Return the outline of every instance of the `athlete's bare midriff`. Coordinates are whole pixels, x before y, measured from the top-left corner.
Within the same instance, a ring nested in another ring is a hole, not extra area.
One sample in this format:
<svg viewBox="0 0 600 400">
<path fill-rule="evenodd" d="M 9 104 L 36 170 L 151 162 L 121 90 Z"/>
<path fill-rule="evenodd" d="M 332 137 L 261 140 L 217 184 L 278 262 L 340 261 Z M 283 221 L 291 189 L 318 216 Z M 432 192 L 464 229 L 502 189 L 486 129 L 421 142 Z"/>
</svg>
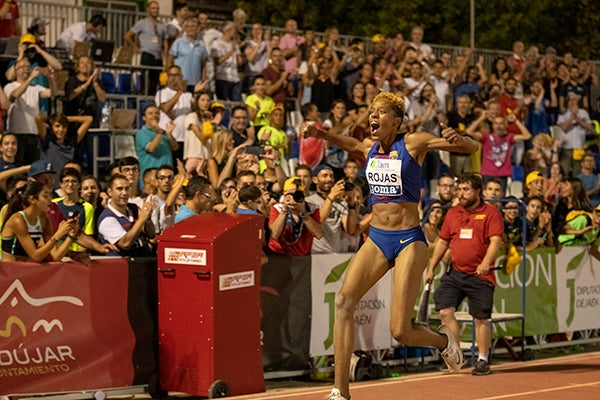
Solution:
<svg viewBox="0 0 600 400">
<path fill-rule="evenodd" d="M 379 203 L 374 205 L 372 211 L 372 218 L 371 225 L 376 228 L 386 230 L 401 230 L 413 228 L 420 224 L 418 209 L 416 203 L 405 202 L 395 203 L 389 202 L 391 203 Z"/>
</svg>

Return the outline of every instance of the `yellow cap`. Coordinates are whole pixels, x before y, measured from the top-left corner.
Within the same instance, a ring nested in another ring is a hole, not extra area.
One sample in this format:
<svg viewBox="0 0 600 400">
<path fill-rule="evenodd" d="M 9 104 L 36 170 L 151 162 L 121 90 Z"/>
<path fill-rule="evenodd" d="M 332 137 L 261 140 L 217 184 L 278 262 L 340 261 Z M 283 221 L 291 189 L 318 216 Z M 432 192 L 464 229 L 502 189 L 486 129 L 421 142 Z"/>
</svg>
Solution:
<svg viewBox="0 0 600 400">
<path fill-rule="evenodd" d="M 285 181 L 284 185 L 284 189 L 283 192 L 285 193 L 292 190 L 294 191 L 298 190 L 300 191 L 304 191 L 304 184 L 303 186 L 302 181 L 298 176 L 294 176 L 294 177 L 289 178 Z"/>
<path fill-rule="evenodd" d="M 529 185 L 532 182 L 538 179 L 544 179 L 544 177 L 542 173 L 538 171 L 531 171 L 527 176 L 525 182 L 525 186 Z"/>
<path fill-rule="evenodd" d="M 29 33 L 27 34 L 22 35 L 19 42 L 20 44 L 27 43 L 35 44 L 36 43 L 36 39 L 34 35 Z"/>
<path fill-rule="evenodd" d="M 223 103 L 219 102 L 214 102 L 210 105 L 210 109 L 217 109 L 222 108 L 220 109 L 225 109 L 225 105 Z"/>
<path fill-rule="evenodd" d="M 372 41 L 373 43 L 377 43 L 385 41 L 385 37 L 381 34 L 377 34 L 373 36 Z"/>
</svg>

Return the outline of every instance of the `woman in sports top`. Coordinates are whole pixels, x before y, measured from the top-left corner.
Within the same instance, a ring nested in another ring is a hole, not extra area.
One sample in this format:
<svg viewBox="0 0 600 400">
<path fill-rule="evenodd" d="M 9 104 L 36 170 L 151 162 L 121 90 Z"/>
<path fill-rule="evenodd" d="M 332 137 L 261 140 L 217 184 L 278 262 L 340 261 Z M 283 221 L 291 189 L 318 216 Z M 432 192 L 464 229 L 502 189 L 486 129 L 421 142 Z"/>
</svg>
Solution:
<svg viewBox="0 0 600 400">
<path fill-rule="evenodd" d="M 468 137 L 459 135 L 454 129 L 442 125 L 441 138 L 428 133 L 401 133 L 400 129 L 404 115 L 404 101 L 391 93 L 380 93 L 374 99 L 369 115 L 371 137 L 360 141 L 350 137 L 329 133 L 310 126 L 305 126 L 303 133 L 305 137 L 321 137 L 343 148 L 351 154 L 367 158 L 366 175 L 369 183 L 372 218 L 369 237 L 348 266 L 342 286 L 335 298 L 334 352 L 335 378 L 334 387 L 328 397 L 331 400 L 349 400 L 349 368 L 354 345 L 354 326 L 353 317 L 356 304 L 369 289 L 392 267 L 394 284 L 392 296 L 390 326 L 392 336 L 400 343 L 415 346 L 434 346 L 442 350 L 442 355 L 451 372 L 458 372 L 462 365 L 462 354 L 457 340 L 445 326 L 441 326 L 437 334 L 426 327 L 411 322 L 423 272 L 428 262 L 426 239 L 421 229 L 417 205 L 420 197 L 421 167 L 428 151 L 433 150 L 473 153 L 478 145 Z"/>
</svg>

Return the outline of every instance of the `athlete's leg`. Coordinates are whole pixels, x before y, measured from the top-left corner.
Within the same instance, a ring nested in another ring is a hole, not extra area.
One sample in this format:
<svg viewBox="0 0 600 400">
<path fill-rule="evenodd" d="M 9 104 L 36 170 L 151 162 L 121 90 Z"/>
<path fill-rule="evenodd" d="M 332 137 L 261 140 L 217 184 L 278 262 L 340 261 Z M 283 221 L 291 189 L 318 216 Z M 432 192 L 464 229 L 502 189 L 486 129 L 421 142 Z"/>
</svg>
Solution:
<svg viewBox="0 0 600 400">
<path fill-rule="evenodd" d="M 362 246 L 349 265 L 340 291 L 336 294 L 335 307 L 334 346 L 334 362 L 335 378 L 334 387 L 338 388 L 344 398 L 349 399 L 349 372 L 351 356 L 354 348 L 354 313 L 357 303 L 363 296 L 389 269 L 389 263 L 379 248 L 369 238 Z"/>
<path fill-rule="evenodd" d="M 413 312 L 418 294 L 423 272 L 427 264 L 428 258 L 426 244 L 420 241 L 416 241 L 405 247 L 396 258 L 394 270 L 394 283 L 392 297 L 390 327 L 392 335 L 398 342 L 408 345 L 421 346 L 434 346 L 444 350 L 447 343 L 446 337 L 430 330 L 426 326 L 411 323 Z"/>
</svg>

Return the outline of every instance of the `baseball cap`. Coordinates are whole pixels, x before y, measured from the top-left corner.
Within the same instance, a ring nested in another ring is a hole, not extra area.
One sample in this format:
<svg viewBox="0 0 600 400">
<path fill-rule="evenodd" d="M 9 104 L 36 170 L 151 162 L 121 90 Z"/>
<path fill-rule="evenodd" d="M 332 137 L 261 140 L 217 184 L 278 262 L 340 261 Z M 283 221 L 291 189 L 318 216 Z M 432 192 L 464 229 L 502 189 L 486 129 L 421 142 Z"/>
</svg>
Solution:
<svg viewBox="0 0 600 400">
<path fill-rule="evenodd" d="M 385 41 L 385 37 L 381 34 L 377 34 L 372 37 L 372 41 L 373 43 L 377 43 Z"/>
<path fill-rule="evenodd" d="M 331 167 L 332 166 L 330 166 L 326 164 L 319 164 L 313 171 L 313 176 L 317 177 L 319 173 L 324 170 L 329 170 L 333 171 Z"/>
<path fill-rule="evenodd" d="M 293 176 L 295 177 L 288 178 L 284 183 L 284 187 L 283 192 L 285 193 L 291 190 L 295 190 L 304 191 L 304 186 L 302 183 L 302 179 L 297 176 Z"/>
<path fill-rule="evenodd" d="M 526 186 L 530 184 L 532 182 L 538 179 L 544 179 L 544 176 L 538 171 L 532 171 L 527 175 L 525 183 Z"/>
<path fill-rule="evenodd" d="M 27 34 L 22 35 L 19 41 L 19 44 L 27 43 L 31 43 L 32 44 L 36 43 L 36 39 L 34 35 L 29 33 Z"/>
<path fill-rule="evenodd" d="M 30 168 L 28 172 L 28 176 L 31 177 L 44 173 L 50 173 L 54 174 L 55 172 L 53 168 L 51 163 L 41 160 L 37 160 L 32 163 Z"/>
<path fill-rule="evenodd" d="M 225 109 L 225 105 L 223 103 L 219 102 L 214 102 L 210 105 L 210 109 L 212 110 L 219 109 Z"/>
<path fill-rule="evenodd" d="M 39 25 L 49 25 L 49 22 L 39 17 L 37 17 L 33 19 L 29 26 L 29 29 L 32 29 L 38 26 Z"/>
</svg>

